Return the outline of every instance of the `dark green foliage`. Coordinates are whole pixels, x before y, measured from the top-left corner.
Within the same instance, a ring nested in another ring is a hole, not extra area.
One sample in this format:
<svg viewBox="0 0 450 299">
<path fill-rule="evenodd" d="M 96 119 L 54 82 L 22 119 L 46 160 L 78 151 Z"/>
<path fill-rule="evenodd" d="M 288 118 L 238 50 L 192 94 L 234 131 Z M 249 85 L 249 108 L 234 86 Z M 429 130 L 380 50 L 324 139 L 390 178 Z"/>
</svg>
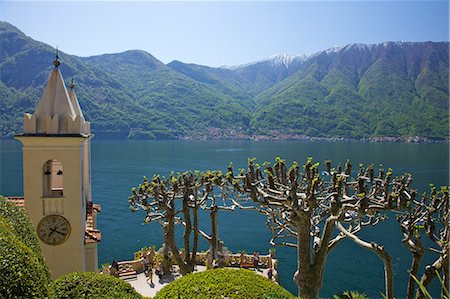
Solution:
<svg viewBox="0 0 450 299">
<path fill-rule="evenodd" d="M 258 135 L 302 134 L 312 137 L 335 137 L 352 138 L 420 136 L 435 139 L 448 139 L 448 87 L 449 69 L 448 43 L 387 43 L 369 46 L 361 45 L 350 45 L 338 51 L 323 51 L 306 59 L 298 57 L 287 62 L 279 57 L 229 69 L 209 67 L 175 61 L 165 65 L 147 52 L 136 50 L 83 58 L 61 53 L 61 69 L 67 81 L 74 75 L 79 102 L 87 120 L 92 120 L 92 131 L 99 138 L 169 139 L 182 138 L 200 139 L 207 138 L 243 138 Z M 0 137 L 11 136 L 22 131 L 23 113 L 33 111 L 51 71 L 55 50 L 47 45 L 33 40 L 8 23 L 0 22 L 0 114 Z"/>
<path fill-rule="evenodd" d="M 277 298 L 297 298 L 280 286 L 273 282 L 249 270 L 223 269 L 214 269 L 209 271 L 186 275 L 181 278 L 176 280 L 169 285 L 163 288 L 155 297 L 155 299 L 170 298 L 187 298 L 191 299 L 216 298 L 244 299 Z"/>
<path fill-rule="evenodd" d="M 368 299 L 368 297 L 366 294 L 357 292 L 358 291 L 350 291 L 346 290 L 348 291 L 344 291 L 337 294 L 332 297 L 334 299 Z"/>
<path fill-rule="evenodd" d="M 67 274 L 55 280 L 52 286 L 54 294 L 54 298 L 62 299 L 63 298 L 75 298 L 80 299 L 87 298 L 124 299 L 130 299 L 134 298 L 139 299 L 143 297 L 134 290 L 132 286 L 126 282 L 114 276 L 91 272 L 75 272 L 73 273 Z"/>
<path fill-rule="evenodd" d="M 47 266 L 41 252 L 37 238 L 31 223 L 23 209 L 15 206 L 8 202 L 4 197 L 0 196 L 0 298 L 43 298 L 48 297 L 49 293 L 47 286 L 51 279 Z"/>
</svg>

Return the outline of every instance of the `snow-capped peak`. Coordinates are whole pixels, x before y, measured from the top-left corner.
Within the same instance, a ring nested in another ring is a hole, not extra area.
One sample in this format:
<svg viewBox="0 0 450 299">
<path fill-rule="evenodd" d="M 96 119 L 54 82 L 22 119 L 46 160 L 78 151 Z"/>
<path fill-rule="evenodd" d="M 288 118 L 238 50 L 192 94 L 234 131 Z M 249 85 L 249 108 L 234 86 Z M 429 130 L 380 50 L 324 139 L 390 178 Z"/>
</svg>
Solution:
<svg viewBox="0 0 450 299">
<path fill-rule="evenodd" d="M 230 70 L 238 69 L 261 63 L 270 63 L 274 66 L 280 66 L 282 65 L 287 68 L 294 63 L 300 63 L 305 61 L 311 56 L 305 54 L 299 55 L 292 55 L 284 53 L 278 53 L 280 54 L 275 54 L 271 56 L 258 61 L 253 62 L 245 64 L 232 66 L 222 66 L 219 68 L 232 69 Z"/>
<path fill-rule="evenodd" d="M 324 51 L 321 51 L 313 55 L 315 56 L 325 52 L 326 54 L 337 53 L 343 51 L 347 51 L 352 49 L 356 49 L 360 51 L 365 50 L 370 50 L 376 47 L 377 47 L 381 46 L 385 48 L 391 45 L 400 46 L 407 45 L 411 44 L 411 42 L 403 40 L 402 41 L 398 41 L 392 42 L 392 41 L 375 44 L 352 43 L 351 43 L 344 46 L 334 46 Z"/>
<path fill-rule="evenodd" d="M 334 46 L 326 50 L 325 51 L 326 54 L 336 53 L 342 50 L 342 47 L 337 45 Z"/>
<path fill-rule="evenodd" d="M 304 55 L 291 55 L 284 53 L 279 53 L 262 60 L 264 63 L 264 61 L 271 62 L 275 65 L 284 65 L 288 69 L 290 65 L 295 62 L 302 62 L 306 60 L 309 56 L 302 54 Z"/>
</svg>

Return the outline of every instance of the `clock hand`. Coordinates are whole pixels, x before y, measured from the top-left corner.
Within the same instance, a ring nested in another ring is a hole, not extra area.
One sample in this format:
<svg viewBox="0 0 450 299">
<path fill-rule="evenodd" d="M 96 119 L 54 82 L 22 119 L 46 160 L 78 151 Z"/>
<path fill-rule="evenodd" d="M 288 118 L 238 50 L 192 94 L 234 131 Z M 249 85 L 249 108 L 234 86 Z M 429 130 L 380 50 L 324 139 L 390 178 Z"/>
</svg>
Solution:
<svg viewBox="0 0 450 299">
<path fill-rule="evenodd" d="M 61 235 L 61 236 L 65 236 L 65 234 L 55 229 L 55 232 Z"/>
<path fill-rule="evenodd" d="M 55 228 L 50 228 L 51 231 L 48 236 L 49 237 L 55 232 L 57 232 L 57 229 Z"/>
<path fill-rule="evenodd" d="M 48 237 L 50 237 L 55 231 L 56 230 L 51 228 L 50 230 L 52 231 L 48 234 Z"/>
</svg>

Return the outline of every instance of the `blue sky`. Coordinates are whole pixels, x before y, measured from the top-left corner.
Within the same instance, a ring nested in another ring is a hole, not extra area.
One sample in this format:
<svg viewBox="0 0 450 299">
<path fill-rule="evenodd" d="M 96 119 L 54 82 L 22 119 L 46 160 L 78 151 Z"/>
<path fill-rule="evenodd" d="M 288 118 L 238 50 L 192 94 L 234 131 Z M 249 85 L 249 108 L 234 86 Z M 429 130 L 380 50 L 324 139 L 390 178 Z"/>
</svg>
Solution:
<svg viewBox="0 0 450 299">
<path fill-rule="evenodd" d="M 96 2 L 84 1 L 73 2 L 65 1 L 10 1 L 0 0 L 0 20 L 9 22 L 34 39 L 59 47 L 64 52 L 81 56 L 120 52 L 131 49 L 143 49 L 165 63 L 175 60 L 212 66 L 240 64 L 259 60 L 277 53 L 300 54 L 310 54 L 338 45 L 342 46 L 351 43 L 379 43 L 385 41 L 449 41 L 449 5 L 447 1 L 296 1 L 279 2 L 263 1 L 240 2 L 236 1 L 220 2 L 201 1 L 197 2 L 182 1 L 174 2 L 141 1 L 135 2 L 105 1 Z"/>
</svg>

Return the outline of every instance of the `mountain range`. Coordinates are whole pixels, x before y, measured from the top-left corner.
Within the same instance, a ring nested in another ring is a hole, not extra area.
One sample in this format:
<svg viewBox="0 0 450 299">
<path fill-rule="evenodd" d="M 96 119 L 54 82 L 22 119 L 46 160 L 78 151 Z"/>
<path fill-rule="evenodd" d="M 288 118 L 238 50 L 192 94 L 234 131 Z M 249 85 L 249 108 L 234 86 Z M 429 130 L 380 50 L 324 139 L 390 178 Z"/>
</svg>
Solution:
<svg viewBox="0 0 450 299">
<path fill-rule="evenodd" d="M 328 49 L 309 56 L 279 54 L 260 61 L 237 66 L 216 68 L 176 61 L 165 64 L 145 51 L 132 50 L 121 53 L 82 57 L 60 52 L 62 74 L 67 82 L 74 78 L 77 95 L 86 118 L 92 122 L 92 132 L 100 138 L 195 139 L 252 139 L 325 138 L 386 140 L 443 140 L 448 139 L 449 119 L 449 42 L 386 42 L 372 45 L 354 44 Z M 0 136 L 9 137 L 22 131 L 23 112 L 32 113 L 48 78 L 55 55 L 55 49 L 44 43 L 34 40 L 9 23 L 0 21 Z"/>
</svg>

